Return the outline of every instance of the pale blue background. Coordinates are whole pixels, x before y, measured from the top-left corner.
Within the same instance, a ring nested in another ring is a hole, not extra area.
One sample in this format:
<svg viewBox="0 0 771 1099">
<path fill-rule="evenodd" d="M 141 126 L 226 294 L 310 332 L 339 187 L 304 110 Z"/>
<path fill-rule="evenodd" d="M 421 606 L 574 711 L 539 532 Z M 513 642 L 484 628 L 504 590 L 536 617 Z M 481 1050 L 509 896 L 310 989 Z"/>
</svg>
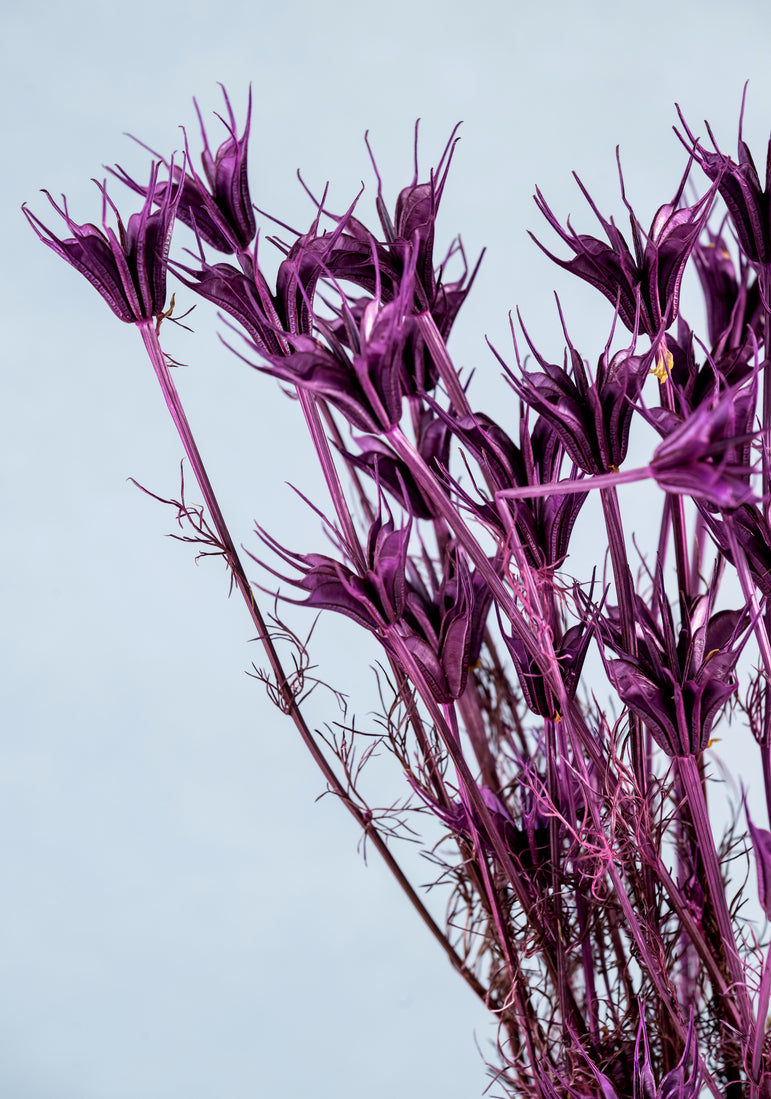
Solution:
<svg viewBox="0 0 771 1099">
<path fill-rule="evenodd" d="M 628 189 L 644 224 L 674 192 L 685 156 L 671 130 L 676 99 L 697 131 L 707 116 L 727 149 L 733 152 L 742 84 L 751 79 L 746 134 L 762 158 L 771 121 L 771 14 L 764 0 L 724 3 L 426 3 L 202 3 L 31 3 L 21 12 L 5 5 L 0 40 L 4 108 L 2 468 L 2 727 L 0 747 L 0 1095 L 9 1099 L 250 1099 L 265 1095 L 333 1099 L 481 1096 L 486 1080 L 472 1032 L 485 1049 L 494 1031 L 374 859 L 364 868 L 349 817 L 329 799 L 314 801 L 322 785 L 297 738 L 244 671 L 257 656 L 243 607 L 226 599 L 222 572 L 166 538 L 172 518 L 125 480 L 130 474 L 159 493 L 174 493 L 180 449 L 135 333 L 115 320 L 90 287 L 36 242 L 17 210 L 25 198 L 44 213 L 40 186 L 67 193 L 76 219 L 96 220 L 98 197 L 89 179 L 117 160 L 143 173 L 145 159 L 121 134 L 128 130 L 165 152 L 180 146 L 178 123 L 194 126 L 193 93 L 207 114 L 221 105 L 217 80 L 228 83 L 239 118 L 252 81 L 254 200 L 303 228 L 313 213 L 294 176 L 297 167 L 318 191 L 331 178 L 333 203 L 342 209 L 371 174 L 362 135 L 369 128 L 390 199 L 411 178 L 412 122 L 422 116 L 421 164 L 436 158 L 456 120 L 465 120 L 439 227 L 446 241 L 460 229 L 471 257 L 485 244 L 489 251 L 454 344 L 459 361 L 478 370 L 480 394 L 511 402 L 481 336 L 506 346 L 507 311 L 519 303 L 546 351 L 559 352 L 551 291 L 559 287 L 581 350 L 594 359 L 605 340 L 609 315 L 591 294 L 551 268 L 524 233 L 541 227 L 531 197 L 535 184 L 582 228 L 593 224 L 569 175 L 576 168 L 600 204 L 620 213 L 613 150 L 621 142 Z M 296 549 L 317 545 L 317 524 L 284 488 L 285 479 L 319 495 L 307 445 L 298 442 L 296 408 L 223 351 L 201 309 L 197 337 L 174 336 L 183 393 L 237 539 L 249 542 L 254 517 Z M 329 679 L 353 691 L 363 720 L 374 696 L 357 635 L 332 627 L 318 635 Z M 320 697 L 315 720 L 332 714 Z"/>
</svg>

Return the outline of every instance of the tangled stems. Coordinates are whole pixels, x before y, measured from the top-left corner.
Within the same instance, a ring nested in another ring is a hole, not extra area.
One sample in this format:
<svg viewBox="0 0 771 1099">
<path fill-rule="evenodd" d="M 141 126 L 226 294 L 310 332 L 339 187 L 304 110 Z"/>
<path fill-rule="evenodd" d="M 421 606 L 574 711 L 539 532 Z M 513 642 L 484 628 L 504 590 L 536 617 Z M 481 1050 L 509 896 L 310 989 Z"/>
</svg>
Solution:
<svg viewBox="0 0 771 1099">
<path fill-rule="evenodd" d="M 275 282 L 265 276 L 247 169 L 250 111 L 241 130 L 227 96 L 222 145 L 210 145 L 201 114 L 202 173 L 185 138 L 185 159 L 159 158 L 146 186 L 115 170 L 144 203 L 125 223 L 103 185 L 102 226 L 75 223 L 66 206 L 53 204 L 70 234 L 61 238 L 24 210 L 40 240 L 89 279 L 119 319 L 137 325 L 203 499 L 203 506 L 175 505 L 191 536 L 225 559 L 272 669 L 260 675 L 280 709 L 291 717 L 327 783 L 383 858 L 441 948 L 499 1023 L 497 1088 L 512 1099 L 695 1099 L 699 1094 L 766 1099 L 771 1095 L 771 1042 L 765 1037 L 771 982 L 767 945 L 740 908 L 752 887 L 737 885 L 736 858 L 755 862 L 759 908 L 771 918 L 771 831 L 752 825 L 715 834 L 713 745 L 741 719 L 757 744 L 771 807 L 771 599 L 769 301 L 771 163 L 764 188 L 741 136 L 738 162 L 705 148 L 683 122 L 689 157 L 707 174 L 706 190 L 691 206 L 682 202 L 689 170 L 650 221 L 637 219 L 620 181 L 630 232 L 603 216 L 579 184 L 605 237 L 563 226 L 538 190 L 537 206 L 570 254 L 555 263 L 595 287 L 611 307 L 611 335 L 592 365 L 571 342 L 562 308 L 563 362 L 549 362 L 521 323 L 513 327 L 515 367 L 495 351 L 513 396 L 492 415 L 479 410 L 448 349 L 452 327 L 475 279 L 459 240 L 439 262 L 435 255 L 437 216 L 457 138 L 454 132 L 434 171 L 415 174 L 389 209 L 376 168 L 376 226 L 360 220 L 361 195 L 340 215 L 316 198 L 310 229 L 268 239 L 280 255 Z M 169 273 L 189 292 L 216 306 L 244 338 L 239 357 L 294 392 L 323 474 L 330 502 L 309 501 L 329 535 L 321 548 L 297 553 L 257 526 L 260 585 L 248 577 L 207 475 L 160 340 Z M 302 675 L 288 674 L 282 644 L 307 668 L 307 648 L 277 614 L 268 622 L 258 607 L 258 589 L 318 613 L 341 613 L 372 635 L 383 653 L 377 676 L 380 709 L 363 728 L 351 717 L 312 731 L 303 715 Z M 622 522 L 618 488 L 642 481 L 656 485 L 662 506 L 650 547 L 637 551 L 637 530 Z M 419 843 L 448 905 L 443 923 L 433 914 L 394 854 L 403 839 Z M 599 491 L 603 533 L 592 579 L 571 576 L 571 555 L 584 531 L 583 504 Z M 680 282 L 693 263 L 704 293 L 708 332 L 700 341 L 680 312 Z M 403 800 L 375 805 L 369 782 L 379 752 L 406 781 Z M 630 439 L 643 422 L 661 437 L 644 466 L 626 467 Z M 176 256 L 170 252 L 175 220 L 194 233 L 194 247 Z M 743 603 L 734 606 L 722 581 L 735 573 Z M 650 406 L 644 389 L 652 372 L 658 400 Z M 735 236 L 718 217 L 722 201 Z"/>
<path fill-rule="evenodd" d="M 293 692 L 268 628 L 260 610 L 220 508 L 194 438 L 158 338 L 158 323 L 147 320 L 137 325 L 186 455 L 191 465 L 233 582 L 241 593 L 273 673 L 283 712 L 291 717 L 303 741 L 327 782 L 328 788 L 338 796 L 373 844 L 424 923 L 445 952 L 454 968 L 460 973 L 475 993 L 484 1000 L 485 989 L 457 955 L 414 889 L 379 833 L 371 829 L 365 811 L 353 801 L 322 751 L 307 724 Z"/>
</svg>

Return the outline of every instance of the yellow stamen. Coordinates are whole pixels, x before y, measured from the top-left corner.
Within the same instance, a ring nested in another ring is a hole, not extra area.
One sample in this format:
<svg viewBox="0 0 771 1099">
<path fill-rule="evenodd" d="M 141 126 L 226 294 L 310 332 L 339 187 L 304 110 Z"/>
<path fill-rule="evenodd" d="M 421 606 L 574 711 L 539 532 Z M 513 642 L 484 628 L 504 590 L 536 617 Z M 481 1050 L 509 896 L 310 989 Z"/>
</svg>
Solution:
<svg viewBox="0 0 771 1099">
<path fill-rule="evenodd" d="M 650 373 L 654 374 L 662 385 L 669 376 L 673 366 L 673 357 L 670 351 L 664 346 L 659 349 L 656 359 L 656 365 L 651 369 Z"/>
</svg>

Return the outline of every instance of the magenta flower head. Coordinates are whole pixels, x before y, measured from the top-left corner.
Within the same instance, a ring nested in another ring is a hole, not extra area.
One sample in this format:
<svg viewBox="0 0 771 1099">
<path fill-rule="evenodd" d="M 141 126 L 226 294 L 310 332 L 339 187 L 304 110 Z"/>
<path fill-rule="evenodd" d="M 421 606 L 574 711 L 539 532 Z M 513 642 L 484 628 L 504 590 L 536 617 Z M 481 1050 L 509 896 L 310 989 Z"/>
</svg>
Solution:
<svg viewBox="0 0 771 1099">
<path fill-rule="evenodd" d="M 342 546 L 353 567 L 321 554 L 297 554 L 284 549 L 258 528 L 259 535 L 283 560 L 299 571 L 300 577 L 284 576 L 266 565 L 272 573 L 308 594 L 306 600 L 290 600 L 317 610 L 330 610 L 342 613 L 377 635 L 391 654 L 399 660 L 415 665 L 427 682 L 435 700 L 447 703 L 463 694 L 469 668 L 479 658 L 486 618 L 493 598 L 482 578 L 472 573 L 459 547 L 451 544 L 446 552 L 442 577 L 423 582 L 415 570 L 408 580 L 408 546 L 413 520 L 397 529 L 389 512 L 387 520 L 380 515 L 371 524 L 363 561 L 355 562 L 347 547 Z"/>
<path fill-rule="evenodd" d="M 253 363 L 254 368 L 304 389 L 328 401 L 340 410 L 354 428 L 372 434 L 390 430 L 401 418 L 404 391 L 402 370 L 405 348 L 415 325 L 410 313 L 413 294 L 416 253 L 413 249 L 396 298 L 384 304 L 374 297 L 361 313 L 357 325 L 355 316 L 345 312 L 351 347 L 347 349 L 326 326 L 326 345 L 314 336 L 302 334 L 287 334 L 287 342 L 292 348 L 292 354 L 273 355 L 261 350 L 263 363 Z"/>
<path fill-rule="evenodd" d="M 602 216 L 578 177 L 576 181 L 608 238 L 608 243 L 585 234 L 576 234 L 568 220 L 566 230 L 562 227 L 540 192 L 536 191 L 535 201 L 548 222 L 574 254 L 574 259 L 563 260 L 549 252 L 531 232 L 531 237 L 552 261 L 594 286 L 615 306 L 625 326 L 634 332 L 638 326 L 651 338 L 670 327 L 678 314 L 680 288 L 687 261 L 706 223 L 714 195 L 713 188 L 691 207 L 679 207 L 688 174 L 687 170 L 672 201 L 658 210 L 647 234 L 642 228 L 626 198 L 621 176 L 622 196 L 629 213 L 633 246 L 632 250 L 612 219 L 607 220 Z"/>
<path fill-rule="evenodd" d="M 713 359 L 720 373 L 726 373 L 724 359 L 730 363 L 739 354 L 743 362 L 749 357 L 748 350 L 751 343 L 747 334 L 747 327 L 752 329 L 758 342 L 762 340 L 759 286 L 756 278 L 750 282 L 750 267 L 745 258 L 741 255 L 738 274 L 722 234 L 707 231 L 707 241 L 700 241 L 693 253 L 693 259 L 701 284 L 706 306 L 708 329 Z"/>
<path fill-rule="evenodd" d="M 690 1020 L 688 1033 L 685 1047 L 679 1063 L 663 1077 L 656 1093 L 656 1099 L 697 1099 L 700 1094 L 702 1082 L 697 1060 L 697 1054 L 698 1050 L 693 1015 Z"/>
<path fill-rule="evenodd" d="M 355 569 L 323 554 L 298 554 L 285 549 L 258 527 L 257 533 L 285 562 L 298 570 L 300 577 L 284 576 L 266 565 L 273 574 L 308 593 L 306 600 L 291 600 L 284 596 L 286 602 L 296 602 L 316 610 L 331 610 L 345 615 L 379 636 L 404 614 L 408 589 L 406 572 L 411 524 L 397 529 L 390 514 L 386 520 L 380 514 L 370 527 L 364 559 Z M 345 554 L 349 556 L 347 547 L 343 547 Z"/>
<path fill-rule="evenodd" d="M 635 404 L 650 369 L 652 355 L 636 356 L 621 350 L 610 358 L 607 348 L 599 358 L 594 379 L 590 376 L 583 358 L 569 340 L 564 365 L 550 364 L 540 355 L 525 331 L 529 346 L 543 373 L 521 371 L 520 378 L 509 372 L 510 383 L 523 402 L 547 423 L 577 467 L 587 474 L 602 474 L 619 469 L 627 454 L 630 426 Z"/>
<path fill-rule="evenodd" d="M 248 272 L 229 263 L 206 264 L 202 259 L 201 269 L 197 270 L 171 259 L 169 265 L 172 271 L 182 284 L 225 311 L 244 328 L 258 352 L 279 355 L 287 348 L 282 340 L 284 329 L 276 309 L 276 302 L 260 269 L 255 257 Z"/>
<path fill-rule="evenodd" d="M 72 236 L 59 238 L 23 205 L 23 211 L 39 239 L 86 277 L 96 288 L 116 315 L 127 324 L 147 321 L 160 316 L 164 309 L 166 290 L 166 263 L 180 191 L 169 183 L 163 185 L 163 196 L 157 209 L 153 211 L 159 165 L 154 162 L 146 191 L 148 196 L 141 211 L 131 216 L 125 226 L 104 185 L 97 183 L 102 195 L 102 229 L 88 223 L 79 226 L 70 216 L 65 198 L 61 207 L 44 191 L 54 209 L 64 220 Z M 112 209 L 117 221 L 117 232 L 106 223 L 108 206 Z"/>
<path fill-rule="evenodd" d="M 721 509 L 734 509 L 755 499 L 750 483 L 752 469 L 749 459 L 748 442 L 754 436 L 750 429 L 756 405 L 756 386 L 752 384 L 741 391 L 733 388 L 702 402 L 697 408 L 684 418 L 662 408 L 649 410 L 648 417 L 665 437 L 654 453 L 649 469 L 661 488 L 669 492 L 691 495 Z"/>
<path fill-rule="evenodd" d="M 490 591 L 477 574 L 472 574 L 460 549 L 451 543 L 445 556 L 442 580 L 430 586 L 423 584 L 417 576 L 410 581 L 403 624 L 400 629 L 404 646 L 418 665 L 436 700 L 447 702 L 460 697 L 465 689 L 468 670 L 479 658 L 487 615 L 492 599 Z"/>
<path fill-rule="evenodd" d="M 246 123 L 242 135 L 238 137 L 235 117 L 226 91 L 221 84 L 228 115 L 227 120 L 218 115 L 229 134 L 216 151 L 212 154 L 198 104 L 194 102 L 200 125 L 203 143 L 202 161 L 204 173 L 203 179 L 193 169 L 186 135 L 187 170 L 169 165 L 170 182 L 154 190 L 156 201 L 163 201 L 173 182 L 181 189 L 178 212 L 179 219 L 195 231 L 200 238 L 218 251 L 227 254 L 236 254 L 248 248 L 256 234 L 256 223 L 247 179 L 247 158 L 252 102 L 250 90 Z M 113 173 L 134 191 L 147 196 L 150 192 L 131 178 L 119 165 Z"/>
<path fill-rule="evenodd" d="M 747 504 L 741 506 L 722 519 L 702 507 L 702 513 L 722 555 L 735 566 L 735 546 L 739 546 L 745 555 L 755 585 L 766 598 L 771 598 L 771 528 L 760 507 Z"/>
<path fill-rule="evenodd" d="M 421 488 L 414 475 L 406 463 L 395 457 L 389 446 L 374 436 L 359 436 L 354 438 L 360 449 L 359 453 L 341 450 L 349 464 L 370 476 L 382 488 L 386 489 L 413 518 L 420 519 L 438 518 L 439 514 L 435 504 Z M 416 449 L 428 468 L 438 471 L 445 471 L 449 465 L 451 434 L 445 422 L 428 409 L 422 414 L 416 433 Z"/>
<path fill-rule="evenodd" d="M 372 158 L 378 183 L 377 208 L 387 247 L 391 255 L 396 277 L 412 247 L 417 250 L 416 274 L 416 296 L 420 310 L 431 309 L 442 336 L 446 339 L 455 317 L 470 288 L 470 282 L 463 288 L 463 280 L 443 288 L 441 278 L 437 282 L 433 255 L 437 215 L 457 142 L 457 125 L 453 131 L 436 168 L 431 171 L 429 181 L 419 183 L 417 157 L 418 128 L 416 123 L 415 134 L 415 172 L 411 184 L 401 190 L 396 201 L 393 220 L 387 209 L 382 193 L 382 181 Z"/>
<path fill-rule="evenodd" d="M 650 1054 L 644 1018 L 641 1017 L 635 1049 L 634 1068 L 634 1099 L 698 1099 L 702 1083 L 697 1061 L 698 1050 L 693 1015 L 691 1015 L 685 1046 L 680 1060 L 674 1068 L 667 1072 L 657 1088 L 650 1063 Z"/>
<path fill-rule="evenodd" d="M 707 129 L 715 151 L 709 152 L 690 131 L 678 107 L 678 112 L 688 139 L 683 141 L 710 180 L 714 182 L 729 211 L 741 247 L 748 259 L 755 264 L 765 265 L 771 262 L 771 137 L 767 149 L 765 188 L 761 186 L 759 175 L 749 148 L 742 138 L 742 126 L 744 106 L 743 98 L 739 127 L 738 148 L 738 164 L 720 151 L 708 123 Z"/>
<path fill-rule="evenodd" d="M 626 653 L 619 624 L 609 616 L 598 616 L 599 633 L 605 643 L 620 655 L 620 659 L 606 661 L 608 676 L 623 703 L 645 722 L 659 746 L 670 756 L 696 755 L 707 747 L 713 727 L 725 704 L 738 688 L 734 670 L 745 640 L 741 635 L 746 623 L 746 612 L 725 610 L 712 614 L 717 582 L 713 580 L 708 593 L 694 600 L 676 638 L 670 606 L 664 595 L 661 573 L 656 576 L 654 597 L 658 605 L 656 618 L 639 594 L 635 596 L 637 637 L 635 654 Z"/>
<path fill-rule="evenodd" d="M 517 864 L 531 880 L 549 864 L 549 821 L 532 799 L 514 819 L 504 801 L 489 786 L 481 785 L 478 791 L 488 811 L 488 818 Z M 441 804 L 425 789 L 417 783 L 412 775 L 407 775 L 408 782 L 428 808 L 452 831 L 470 840 L 475 831 L 486 853 L 492 856 L 495 849 L 488 825 L 472 804 L 468 808 L 461 799 L 452 800 L 447 804 Z"/>
<path fill-rule="evenodd" d="M 553 718 L 558 714 L 557 703 L 548 687 L 545 677 L 519 637 L 503 633 L 503 639 L 509 651 L 517 673 L 524 701 L 533 712 L 542 716 Z M 568 629 L 559 643 L 554 646 L 555 655 L 564 685 L 566 697 L 573 698 L 578 688 L 583 665 L 592 635 L 591 628 L 582 623 Z"/>
</svg>

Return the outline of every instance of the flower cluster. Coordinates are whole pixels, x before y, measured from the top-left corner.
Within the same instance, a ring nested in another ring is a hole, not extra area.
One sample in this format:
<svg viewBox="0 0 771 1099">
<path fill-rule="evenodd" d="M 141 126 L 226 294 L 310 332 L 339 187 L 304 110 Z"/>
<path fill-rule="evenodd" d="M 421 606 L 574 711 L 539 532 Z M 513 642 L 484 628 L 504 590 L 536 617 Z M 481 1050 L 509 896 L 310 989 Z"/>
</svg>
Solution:
<svg viewBox="0 0 771 1099">
<path fill-rule="evenodd" d="M 492 1013 L 499 1028 L 496 1094 L 533 1099 L 771 1097 L 771 1047 L 766 1028 L 771 990 L 771 954 L 740 905 L 734 857 L 755 863 L 757 907 L 771 920 L 771 831 L 740 810 L 744 843 L 737 852 L 717 836 L 707 789 L 721 737 L 731 751 L 739 722 L 753 736 L 771 810 L 771 500 L 769 334 L 771 330 L 771 144 L 764 188 L 740 129 L 738 163 L 704 146 L 681 117 L 689 163 L 670 200 L 641 222 L 620 187 L 631 234 L 603 215 L 579 182 L 606 240 L 562 224 L 538 190 L 535 204 L 570 255 L 553 262 L 596 288 L 609 305 L 607 343 L 587 357 L 571 342 L 560 305 L 564 357 L 552 361 L 538 351 L 520 317 L 511 356 L 496 351 L 506 381 L 495 417 L 479 409 L 447 350 L 453 324 L 475 278 L 458 240 L 436 261 L 437 218 L 457 140 L 453 132 L 437 167 L 422 177 L 415 148 L 415 173 L 389 210 L 376 168 L 375 220 L 366 225 L 361 193 L 342 214 L 316 199 L 308 230 L 266 240 L 279 251 L 275 279 L 266 275 L 248 174 L 251 96 L 242 128 L 225 93 L 224 136 L 214 152 L 201 117 L 201 170 L 186 134 L 183 160 L 155 156 L 146 186 L 116 167 L 115 177 L 143 200 L 126 222 L 102 183 L 102 226 L 75 223 L 66 205 L 49 200 L 66 225 L 60 236 L 24 207 L 38 237 L 93 284 L 118 318 L 138 327 L 205 502 L 177 507 L 185 538 L 223 555 L 264 646 L 272 671 L 259 674 L 314 756 L 326 781 L 384 860 L 450 961 Z M 261 582 L 250 579 L 223 517 L 160 342 L 169 273 L 187 294 L 212 303 L 242 339 L 240 355 L 257 379 L 269 374 L 296 395 L 328 488 L 328 501 L 313 503 L 333 546 L 292 552 L 259 525 Z M 383 652 L 377 675 L 382 711 L 367 729 L 349 718 L 314 732 L 302 715 L 307 650 L 276 612 L 272 631 L 259 610 L 260 589 L 281 604 L 342 616 L 371 635 Z M 399 839 L 421 842 L 448 899 L 444 924 L 397 860 Z M 680 287 L 690 264 L 703 291 L 707 329 L 700 340 L 681 313 Z M 379 809 L 368 782 L 377 758 L 394 760 L 405 798 Z M 619 487 L 646 479 L 657 503 L 625 516 Z M 661 436 L 644 468 L 624 469 L 635 433 L 650 445 L 650 426 Z M 577 543 L 597 551 L 592 574 L 574 575 Z M 683 202 L 687 180 L 700 168 L 705 178 L 694 202 Z M 191 235 L 185 252 L 169 253 L 176 222 Z"/>
</svg>

